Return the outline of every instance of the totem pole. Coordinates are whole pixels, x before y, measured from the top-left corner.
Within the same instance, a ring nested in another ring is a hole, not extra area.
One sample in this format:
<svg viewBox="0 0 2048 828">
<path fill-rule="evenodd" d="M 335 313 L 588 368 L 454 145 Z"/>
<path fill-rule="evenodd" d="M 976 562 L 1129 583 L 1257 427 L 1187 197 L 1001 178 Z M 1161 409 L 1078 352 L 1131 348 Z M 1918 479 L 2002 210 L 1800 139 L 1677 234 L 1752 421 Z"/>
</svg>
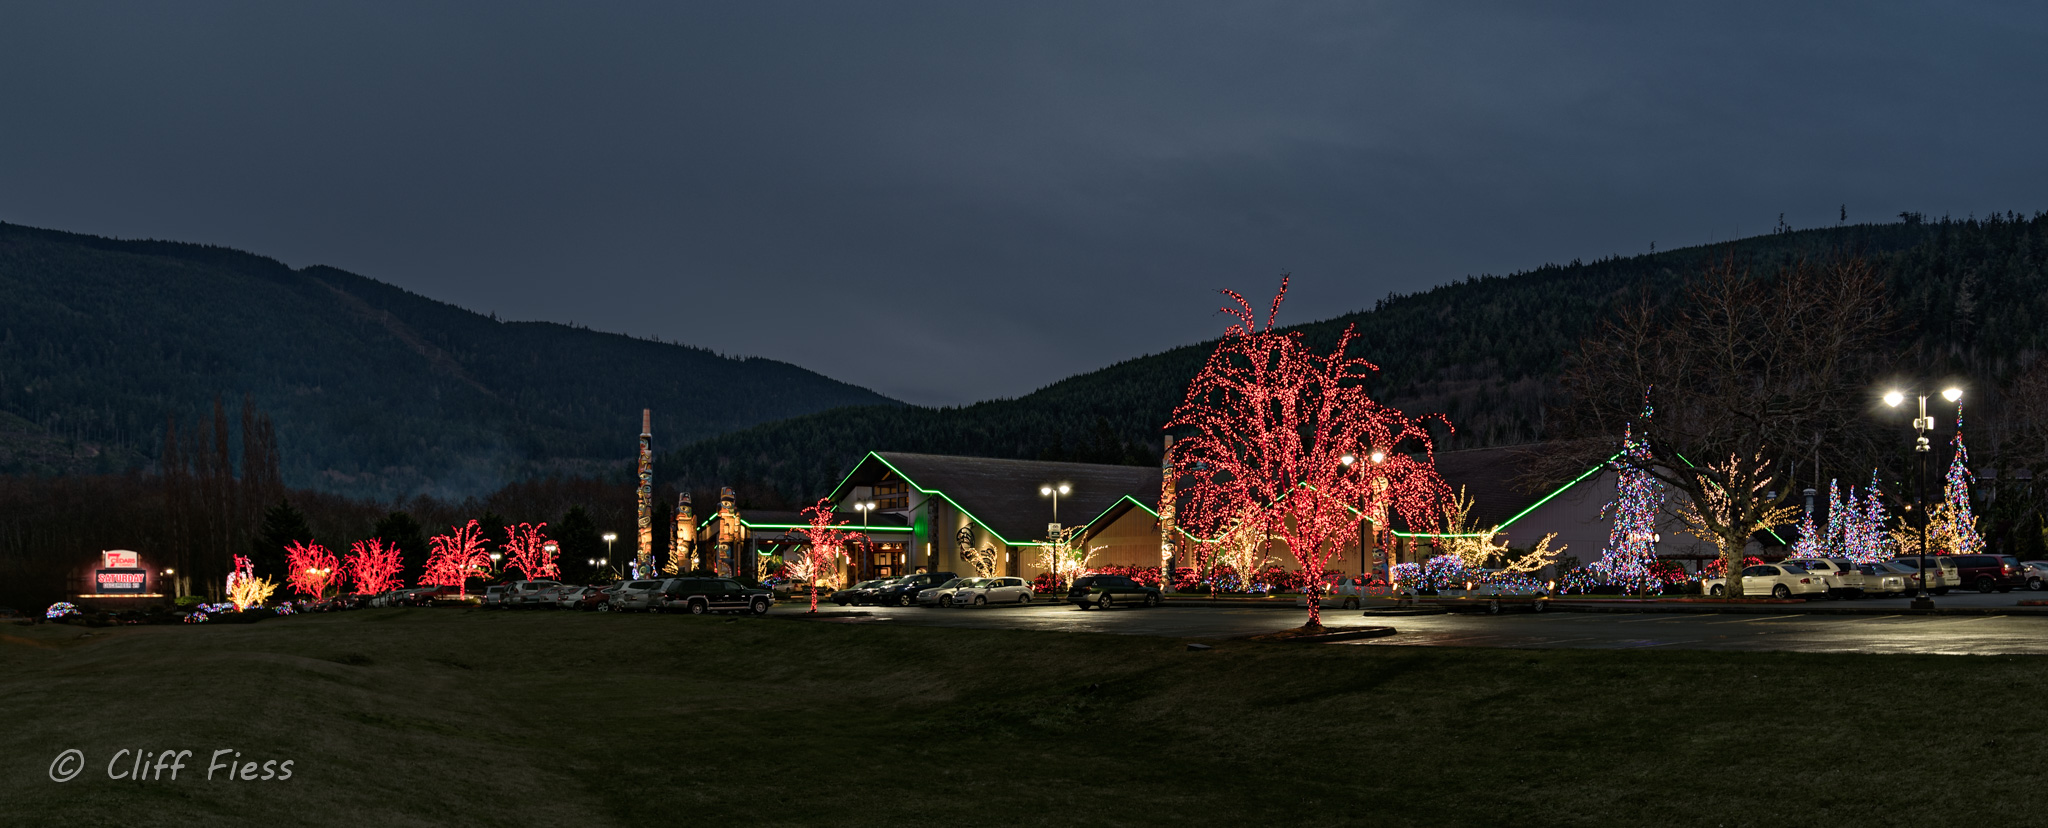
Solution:
<svg viewBox="0 0 2048 828">
<path fill-rule="evenodd" d="M 744 534 L 735 505 L 736 493 L 731 487 L 723 487 L 721 491 L 718 518 L 718 540 L 716 548 L 717 559 L 713 564 L 719 575 L 736 577 L 740 574 L 737 567 L 741 543 L 744 539 Z"/>
<path fill-rule="evenodd" d="M 687 491 L 679 493 L 674 522 L 671 550 L 664 572 L 668 574 L 677 575 L 696 570 L 699 566 L 695 552 L 697 522 L 693 512 L 691 495 Z"/>
<path fill-rule="evenodd" d="M 637 555 L 634 565 L 635 577 L 647 577 L 655 571 L 653 555 L 652 485 L 651 410 L 643 408 L 643 427 L 639 437 L 637 507 Z"/>
</svg>

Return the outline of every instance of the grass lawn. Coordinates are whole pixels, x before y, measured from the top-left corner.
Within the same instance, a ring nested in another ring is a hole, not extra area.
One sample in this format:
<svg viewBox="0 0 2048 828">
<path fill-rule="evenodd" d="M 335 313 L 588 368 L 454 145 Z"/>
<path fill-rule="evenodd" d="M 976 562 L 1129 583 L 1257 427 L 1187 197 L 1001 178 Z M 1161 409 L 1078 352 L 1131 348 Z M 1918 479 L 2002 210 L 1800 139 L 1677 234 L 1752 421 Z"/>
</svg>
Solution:
<svg viewBox="0 0 2048 828">
<path fill-rule="evenodd" d="M 278 619 L 251 624 L 89 630 L 58 625 L 0 627 L 1 825 L 369 825 L 1018 825 L 2016 825 L 2048 822 L 2032 794 L 2045 752 L 2032 714 L 2048 665 L 2040 658 L 1407 648 L 1226 642 L 1197 653 L 1170 639 L 713 617 L 400 609 Z M 107 761 L 121 748 L 194 751 L 178 781 L 108 781 Z M 289 781 L 205 781 L 207 758 L 217 748 L 296 763 Z M 50 781 L 49 764 L 67 747 L 85 752 L 85 772 L 68 783 Z M 1928 720 L 1952 728 L 1925 742 L 1914 735 Z M 1970 722 L 1979 715 L 2016 725 L 2005 732 Z"/>
</svg>

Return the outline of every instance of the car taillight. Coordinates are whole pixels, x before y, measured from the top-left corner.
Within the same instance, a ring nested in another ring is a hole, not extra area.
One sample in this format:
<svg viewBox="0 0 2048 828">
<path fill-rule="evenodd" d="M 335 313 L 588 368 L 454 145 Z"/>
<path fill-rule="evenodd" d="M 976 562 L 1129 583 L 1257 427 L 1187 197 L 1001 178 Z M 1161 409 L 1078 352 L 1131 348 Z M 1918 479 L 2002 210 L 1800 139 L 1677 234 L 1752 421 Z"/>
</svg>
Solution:
<svg viewBox="0 0 2048 828">
<path fill-rule="evenodd" d="M 1799 583 L 1805 584 L 1809 584 L 1811 583 L 1810 579 L 1802 578 Z"/>
</svg>

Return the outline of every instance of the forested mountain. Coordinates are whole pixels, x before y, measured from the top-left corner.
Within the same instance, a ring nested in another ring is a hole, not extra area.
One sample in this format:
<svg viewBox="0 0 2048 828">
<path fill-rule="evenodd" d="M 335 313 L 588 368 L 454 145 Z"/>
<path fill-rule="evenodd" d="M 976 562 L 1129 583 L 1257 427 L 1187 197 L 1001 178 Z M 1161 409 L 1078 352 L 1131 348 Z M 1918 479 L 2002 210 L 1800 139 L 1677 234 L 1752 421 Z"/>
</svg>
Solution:
<svg viewBox="0 0 2048 828">
<path fill-rule="evenodd" d="M 707 350 L 543 322 L 507 322 L 428 299 L 384 283 L 328 267 L 291 268 L 275 260 L 221 247 L 150 241 L 124 241 L 0 224 L 0 474 L 111 472 L 149 466 L 160 454 L 168 421 L 197 426 L 220 398 L 233 410 L 246 397 L 275 423 L 285 484 L 385 499 L 421 493 L 459 496 L 484 492 L 533 474 L 610 472 L 633 455 L 641 407 L 654 409 L 656 438 L 671 445 L 837 406 L 893 406 L 886 397 L 774 360 L 727 358 Z"/>
<path fill-rule="evenodd" d="M 1683 295 L 1677 288 L 1706 263 L 1732 257 L 1761 271 L 1808 256 L 1865 255 L 1884 271 L 1909 330 L 1900 338 L 1900 354 L 1920 354 L 1909 366 L 1927 375 L 1964 372 L 1992 390 L 2041 350 L 2048 333 L 2048 214 L 1930 221 L 1912 213 L 1895 223 L 1789 231 L 1719 244 L 1543 267 L 1506 276 L 1479 276 L 1414 294 L 1388 297 L 1372 309 L 1293 327 L 1322 349 L 1332 347 L 1345 326 L 1356 324 L 1360 335 L 1352 350 L 1383 368 L 1375 395 L 1411 413 L 1444 412 L 1458 429 L 1444 446 L 1473 447 L 1531 442 L 1545 437 L 1544 414 L 1554 379 L 1572 349 L 1619 304 L 1646 301 L 1661 307 Z M 800 503 L 830 487 L 864 450 L 887 450 L 1126 463 L 1157 462 L 1160 427 L 1213 346 L 1213 341 L 1177 348 L 1067 379 L 1020 398 L 955 408 L 867 407 L 826 411 L 722 435 L 663 456 L 662 477 L 695 487 L 746 481 Z M 1264 284 L 1233 284 L 1259 301 Z M 1314 310 L 1282 305 L 1282 319 Z M 1296 274 L 1297 279 L 1342 278 L 1323 274 Z"/>
</svg>

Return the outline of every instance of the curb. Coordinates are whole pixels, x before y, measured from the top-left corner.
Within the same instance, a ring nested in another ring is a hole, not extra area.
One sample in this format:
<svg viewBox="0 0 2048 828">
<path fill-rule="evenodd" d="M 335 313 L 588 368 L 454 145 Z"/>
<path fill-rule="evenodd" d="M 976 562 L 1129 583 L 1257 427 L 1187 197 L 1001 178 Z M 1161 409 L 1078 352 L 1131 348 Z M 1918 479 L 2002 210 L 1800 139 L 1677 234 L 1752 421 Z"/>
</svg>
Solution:
<svg viewBox="0 0 2048 828">
<path fill-rule="evenodd" d="M 1396 634 L 1397 630 L 1392 627 L 1369 626 L 1363 627 L 1334 628 L 1322 633 L 1287 636 L 1267 635 L 1254 637 L 1247 639 L 1264 643 L 1326 643 L 1371 638 L 1389 637 Z"/>
</svg>

